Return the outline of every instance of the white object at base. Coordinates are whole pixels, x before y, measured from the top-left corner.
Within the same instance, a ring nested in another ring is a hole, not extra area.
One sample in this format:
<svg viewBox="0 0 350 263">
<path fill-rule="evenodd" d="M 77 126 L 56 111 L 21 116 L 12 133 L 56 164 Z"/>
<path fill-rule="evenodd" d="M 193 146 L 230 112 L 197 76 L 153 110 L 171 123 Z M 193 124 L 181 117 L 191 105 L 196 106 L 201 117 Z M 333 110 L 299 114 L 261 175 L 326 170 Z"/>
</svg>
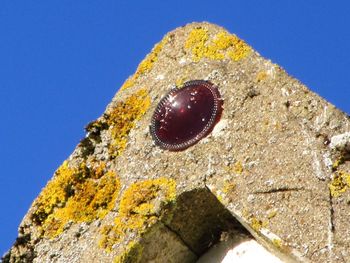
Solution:
<svg viewBox="0 0 350 263">
<path fill-rule="evenodd" d="M 253 239 L 251 240 L 246 240 L 240 243 L 236 244 L 232 247 L 230 247 L 228 242 L 221 242 L 217 244 L 208 250 L 196 263 L 253 263 L 257 262 L 262 263 L 284 263 L 281 260 L 267 250 Z"/>
</svg>

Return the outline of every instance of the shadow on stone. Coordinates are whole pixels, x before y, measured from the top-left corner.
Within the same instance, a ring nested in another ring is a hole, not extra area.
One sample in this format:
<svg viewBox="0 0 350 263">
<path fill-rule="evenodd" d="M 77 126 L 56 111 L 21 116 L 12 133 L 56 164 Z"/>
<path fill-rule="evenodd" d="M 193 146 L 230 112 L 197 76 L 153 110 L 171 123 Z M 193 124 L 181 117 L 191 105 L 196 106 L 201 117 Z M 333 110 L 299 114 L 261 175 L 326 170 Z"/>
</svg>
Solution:
<svg viewBox="0 0 350 263">
<path fill-rule="evenodd" d="M 250 234 L 231 214 L 220 202 L 210 190 L 206 188 L 203 188 L 185 192 L 178 197 L 176 205 L 172 214 L 172 218 L 166 224 L 169 229 L 176 234 L 191 251 L 198 256 L 202 255 L 204 253 L 215 244 L 229 236 L 232 237 L 237 237 L 237 242 L 239 242 L 246 238 L 252 238 Z"/>
</svg>

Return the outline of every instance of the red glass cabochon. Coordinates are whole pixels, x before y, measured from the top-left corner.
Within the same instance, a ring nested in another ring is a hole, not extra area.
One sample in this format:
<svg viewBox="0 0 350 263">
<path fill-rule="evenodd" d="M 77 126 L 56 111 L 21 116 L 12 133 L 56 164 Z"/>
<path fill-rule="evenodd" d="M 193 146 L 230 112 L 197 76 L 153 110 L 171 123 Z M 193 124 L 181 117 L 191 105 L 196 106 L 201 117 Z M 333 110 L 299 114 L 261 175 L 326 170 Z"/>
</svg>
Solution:
<svg viewBox="0 0 350 263">
<path fill-rule="evenodd" d="M 152 137 L 157 145 L 164 149 L 172 151 L 178 151 L 183 150 L 196 143 L 209 134 L 220 119 L 222 112 L 223 99 L 222 100 L 217 86 L 208 81 L 200 80 L 195 80 L 184 83 L 182 87 L 173 89 L 165 96 L 160 101 L 152 117 L 150 129 Z"/>
</svg>

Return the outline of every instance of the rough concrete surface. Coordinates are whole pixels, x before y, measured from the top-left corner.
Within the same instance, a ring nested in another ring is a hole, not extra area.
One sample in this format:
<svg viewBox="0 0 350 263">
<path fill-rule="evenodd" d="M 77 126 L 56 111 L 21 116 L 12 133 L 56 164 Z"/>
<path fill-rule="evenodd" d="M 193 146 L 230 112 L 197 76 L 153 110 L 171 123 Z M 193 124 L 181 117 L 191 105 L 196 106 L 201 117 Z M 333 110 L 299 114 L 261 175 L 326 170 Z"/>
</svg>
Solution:
<svg viewBox="0 0 350 263">
<path fill-rule="evenodd" d="M 350 198 L 349 117 L 287 74 L 281 67 L 262 57 L 244 42 L 220 27 L 209 23 L 192 23 L 168 33 L 140 64 L 134 75 L 127 80 L 108 106 L 102 117 L 86 126 L 87 134 L 32 205 L 20 226 L 18 239 L 3 260 L 8 262 L 193 262 L 227 234 L 251 236 L 285 262 L 350 262 Z M 208 136 L 184 151 L 170 152 L 155 145 L 149 132 L 149 125 L 153 112 L 161 98 L 174 86 L 196 79 L 208 80 L 219 87 L 224 109 L 220 121 Z"/>
</svg>

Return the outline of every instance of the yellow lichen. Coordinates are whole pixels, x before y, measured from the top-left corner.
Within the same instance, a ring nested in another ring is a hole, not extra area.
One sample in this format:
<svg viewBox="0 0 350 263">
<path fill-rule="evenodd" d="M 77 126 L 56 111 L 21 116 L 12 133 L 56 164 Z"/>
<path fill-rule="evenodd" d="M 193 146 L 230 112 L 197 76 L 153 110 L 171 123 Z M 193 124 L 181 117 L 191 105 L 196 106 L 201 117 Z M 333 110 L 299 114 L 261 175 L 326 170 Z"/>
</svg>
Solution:
<svg viewBox="0 0 350 263">
<path fill-rule="evenodd" d="M 268 75 L 266 71 L 262 71 L 258 72 L 258 73 L 256 77 L 256 81 L 259 82 L 264 81 L 267 77 Z"/>
<path fill-rule="evenodd" d="M 143 74 L 147 73 L 148 72 L 153 68 L 154 64 L 154 63 L 158 61 L 158 57 L 164 46 L 168 41 L 168 37 L 165 37 L 154 47 L 149 55 L 147 55 L 145 59 L 140 63 L 134 75 L 126 80 L 120 89 L 121 91 L 129 88 L 135 85 L 136 80 Z"/>
<path fill-rule="evenodd" d="M 142 234 L 146 228 L 156 223 L 159 219 L 159 215 L 157 211 L 166 205 L 175 201 L 176 193 L 176 185 L 174 180 L 165 178 L 157 178 L 159 179 L 148 180 L 132 184 L 122 195 L 119 207 L 119 215 L 115 218 L 113 226 L 105 226 L 101 232 L 102 238 L 100 241 L 100 246 L 104 248 L 108 251 L 111 251 L 113 245 L 121 241 L 128 232 L 132 231 L 138 235 Z"/>
<path fill-rule="evenodd" d="M 225 50 L 228 48 L 233 46 L 235 42 L 236 37 L 223 31 L 224 32 L 219 32 L 215 37 L 211 46 L 210 47 L 216 51 Z"/>
<path fill-rule="evenodd" d="M 184 82 L 185 82 L 185 78 L 178 78 L 175 82 L 175 84 L 178 88 L 182 86 L 183 86 Z"/>
<path fill-rule="evenodd" d="M 238 61 L 248 55 L 251 49 L 246 43 L 235 36 L 227 33 L 223 31 L 218 33 L 213 37 L 212 41 L 209 41 L 209 34 L 207 29 L 201 28 L 196 28 L 191 31 L 184 45 L 185 49 L 190 50 L 192 54 L 192 59 L 197 62 L 203 58 L 207 58 L 215 60 L 221 60 L 227 57 L 234 61 Z"/>
<path fill-rule="evenodd" d="M 232 40 L 234 47 L 234 49 L 228 51 L 228 55 L 232 60 L 237 61 L 238 61 L 245 57 L 251 52 L 251 48 L 242 40 L 236 37 Z"/>
<path fill-rule="evenodd" d="M 124 251 L 124 252 L 119 255 L 114 259 L 114 263 L 137 263 L 141 261 L 142 257 L 143 250 L 143 246 L 139 243 L 135 241 L 131 241 L 127 246 Z"/>
<path fill-rule="evenodd" d="M 103 218 L 114 206 L 115 201 L 119 193 L 120 183 L 114 172 L 104 170 L 104 164 L 98 165 L 96 171 L 87 167 L 84 162 L 77 168 L 70 168 L 66 160 L 56 172 L 54 177 L 43 190 L 34 204 L 35 209 L 32 215 L 33 221 L 42 229 L 44 236 L 52 238 L 60 234 L 63 230 L 65 226 L 69 221 L 76 222 L 89 222 L 97 218 Z"/>
<path fill-rule="evenodd" d="M 273 210 L 269 212 L 267 216 L 268 219 L 272 219 L 273 218 L 277 215 L 277 211 L 275 210 Z"/>
<path fill-rule="evenodd" d="M 139 74 L 143 74 L 149 71 L 153 68 L 154 63 L 157 62 L 159 53 L 160 53 L 167 41 L 167 38 L 164 38 L 163 40 L 154 47 L 152 51 L 140 64 L 136 72 L 137 76 Z"/>
<path fill-rule="evenodd" d="M 261 220 L 256 218 L 255 216 L 251 216 L 250 219 L 250 224 L 253 229 L 258 232 L 263 228 L 267 226 L 267 222 Z"/>
<path fill-rule="evenodd" d="M 206 45 L 209 38 L 208 31 L 208 30 L 201 28 L 197 28 L 193 30 L 192 30 L 189 35 L 185 43 L 185 48 L 191 50 L 194 62 L 195 61 L 199 61 L 201 58 L 206 57 L 207 51 L 207 47 Z"/>
<path fill-rule="evenodd" d="M 108 149 L 109 149 L 110 158 L 114 158 L 120 155 L 126 147 L 127 142 L 129 133 L 139 119 L 145 114 L 149 107 L 151 103 L 150 98 L 146 89 L 141 89 L 136 92 L 122 101 L 118 103 L 112 108 L 111 108 L 99 119 L 89 124 L 86 128 L 87 131 L 93 133 L 99 133 L 103 130 L 108 129 L 112 139 Z"/>
<path fill-rule="evenodd" d="M 224 203 L 225 202 L 225 198 L 222 194 L 221 192 L 216 192 L 215 195 L 220 203 Z"/>
<path fill-rule="evenodd" d="M 89 162 L 92 164 L 92 168 L 94 171 L 93 176 L 94 179 L 98 179 L 102 177 L 105 173 L 106 169 L 106 163 L 102 161 L 99 162 L 94 159 L 93 159 Z"/>
<path fill-rule="evenodd" d="M 237 161 L 234 165 L 233 167 L 233 171 L 237 174 L 242 174 L 243 172 L 243 166 L 241 162 L 239 161 Z"/>
<path fill-rule="evenodd" d="M 233 192 L 236 187 L 236 184 L 233 182 L 229 181 L 225 181 L 224 183 L 223 190 L 222 189 L 223 193 L 227 194 L 228 193 Z"/>
<path fill-rule="evenodd" d="M 126 147 L 128 135 L 131 130 L 135 125 L 136 121 L 138 121 L 145 113 L 148 109 L 151 103 L 150 98 L 146 89 L 141 89 L 129 97 L 123 102 L 118 103 L 114 108 L 107 113 L 106 122 L 110 128 L 110 132 L 112 137 L 112 142 L 109 148 L 109 152 L 112 158 L 120 155 Z"/>
<path fill-rule="evenodd" d="M 343 156 L 339 157 L 332 165 L 332 169 L 334 170 L 337 170 L 339 166 L 345 162 L 344 157 Z"/>
<path fill-rule="evenodd" d="M 350 174 L 343 171 L 337 171 L 333 176 L 333 178 L 329 184 L 329 188 L 331 196 L 336 197 L 340 196 L 343 193 L 347 191 L 347 190 L 350 186 Z"/>
<path fill-rule="evenodd" d="M 131 77 L 129 77 L 123 84 L 120 89 L 122 91 L 127 89 L 131 87 L 135 84 L 135 77 L 133 76 Z"/>
<path fill-rule="evenodd" d="M 277 238 L 273 238 L 275 239 L 272 239 L 272 243 L 275 244 L 273 245 L 279 249 L 281 249 L 283 244 L 282 245 L 282 240 Z"/>
</svg>

